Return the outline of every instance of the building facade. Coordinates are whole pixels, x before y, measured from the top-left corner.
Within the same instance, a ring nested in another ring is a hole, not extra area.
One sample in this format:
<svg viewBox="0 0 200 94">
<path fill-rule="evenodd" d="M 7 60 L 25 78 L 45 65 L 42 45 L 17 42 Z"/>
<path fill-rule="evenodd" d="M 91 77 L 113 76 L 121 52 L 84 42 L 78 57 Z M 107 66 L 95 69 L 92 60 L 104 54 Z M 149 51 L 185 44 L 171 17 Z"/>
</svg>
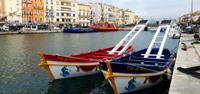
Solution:
<svg viewBox="0 0 200 94">
<path fill-rule="evenodd" d="M 45 22 L 48 23 L 55 23 L 56 21 L 54 18 L 56 14 L 55 11 L 56 13 L 56 2 L 59 0 L 46 0 L 45 5 Z"/>
<path fill-rule="evenodd" d="M 92 19 L 91 20 L 91 24 L 93 24 L 97 23 L 101 20 L 102 16 L 102 8 L 100 4 L 101 3 L 89 3 L 89 4 L 91 8 L 91 15 Z"/>
<path fill-rule="evenodd" d="M 136 21 L 137 23 L 139 19 L 135 14 L 135 13 L 130 10 L 124 10 L 123 12 L 122 23 L 125 24 L 136 24 Z"/>
<path fill-rule="evenodd" d="M 5 10 L 4 7 L 5 9 L 4 4 L 4 0 L 1 0 L 0 5 L 0 18 L 2 18 L 5 14 Z"/>
<path fill-rule="evenodd" d="M 44 23 L 45 18 L 45 14 L 44 5 L 45 1 L 44 3 L 45 0 L 32 0 L 32 23 L 39 24 Z"/>
<path fill-rule="evenodd" d="M 200 24 L 200 11 L 196 11 L 192 13 L 192 17 L 191 17 L 191 13 L 185 14 L 180 17 L 179 18 L 179 22 L 183 24 L 187 24 L 192 21 L 191 20 L 192 20 L 193 23 L 195 23 L 195 24 Z M 193 18 L 191 19 L 191 18 Z"/>
<path fill-rule="evenodd" d="M 1 4 L 4 6 L 1 6 L 3 11 L 2 11 L 0 15 L 3 16 L 7 16 L 7 17 L 6 21 L 10 23 L 21 23 L 22 21 L 22 17 L 21 13 L 22 15 L 21 6 L 22 8 L 21 2 L 23 1 L 19 0 L 1 0 Z"/>
<path fill-rule="evenodd" d="M 78 24 L 78 6 L 76 1 L 74 0 L 59 0 L 57 1 L 56 2 L 56 11 L 55 9 L 56 13 L 55 18 L 56 19 L 56 23 L 62 25 L 69 27 L 72 27 Z"/>
<path fill-rule="evenodd" d="M 32 0 L 22 0 L 22 23 L 25 24 L 32 23 L 33 22 L 32 15 L 33 15 L 32 10 L 33 10 L 32 5 Z"/>
<path fill-rule="evenodd" d="M 91 6 L 87 4 L 83 4 L 79 3 L 78 6 L 78 10 L 79 8 L 78 13 L 78 20 L 79 26 L 83 27 L 87 27 L 90 26 L 91 20 Z"/>
<path fill-rule="evenodd" d="M 101 3 L 77 3 L 76 0 L 1 0 L 0 5 L 0 17 L 3 16 L 8 16 L 5 21 L 12 23 L 19 23 L 30 24 L 34 23 L 37 24 L 50 23 L 59 24 L 65 26 L 74 26 L 79 25 L 83 27 L 86 27 L 92 25 L 90 24 L 95 24 L 101 21 L 112 23 L 116 25 L 127 24 L 135 24 L 139 19 L 139 17 L 135 15 L 135 13 L 129 10 L 121 9 L 115 6 L 107 4 Z"/>
<path fill-rule="evenodd" d="M 130 24 L 134 24 L 138 22 L 139 18 L 139 17 L 135 15 L 135 13 L 129 10 L 121 9 L 115 6 L 107 4 L 101 3 L 90 3 L 92 13 L 91 17 L 92 15 L 92 23 L 97 23 L 102 20 L 107 22 L 112 23 L 116 25 Z"/>
</svg>

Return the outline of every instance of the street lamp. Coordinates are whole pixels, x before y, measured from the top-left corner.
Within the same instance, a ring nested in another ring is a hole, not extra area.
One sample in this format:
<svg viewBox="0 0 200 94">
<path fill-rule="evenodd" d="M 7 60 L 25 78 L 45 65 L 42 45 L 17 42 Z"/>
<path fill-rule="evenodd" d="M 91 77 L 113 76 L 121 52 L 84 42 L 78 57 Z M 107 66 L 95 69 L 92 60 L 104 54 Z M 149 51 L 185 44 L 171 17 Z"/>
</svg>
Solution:
<svg viewBox="0 0 200 94">
<path fill-rule="evenodd" d="M 191 0 L 191 13 L 190 18 L 191 26 L 193 22 L 192 19 L 193 7 L 193 0 Z"/>
</svg>

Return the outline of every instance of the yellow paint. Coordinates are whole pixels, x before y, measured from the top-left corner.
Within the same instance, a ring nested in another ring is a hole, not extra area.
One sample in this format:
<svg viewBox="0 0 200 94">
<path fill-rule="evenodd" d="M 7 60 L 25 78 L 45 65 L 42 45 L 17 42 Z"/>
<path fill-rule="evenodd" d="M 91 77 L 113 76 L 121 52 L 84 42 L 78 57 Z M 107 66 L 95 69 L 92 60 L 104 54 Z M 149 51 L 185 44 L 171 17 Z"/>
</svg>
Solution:
<svg viewBox="0 0 200 94">
<path fill-rule="evenodd" d="M 145 69 L 133 67 L 131 66 L 127 66 L 127 70 L 135 71 L 133 70 L 141 71 L 145 70 Z"/>
<path fill-rule="evenodd" d="M 118 94 L 117 88 L 115 82 L 114 78 L 110 64 L 110 61 L 109 60 L 105 60 L 107 61 L 105 62 L 107 66 L 107 68 L 106 79 L 110 80 L 112 84 L 112 89 L 113 87 L 114 94 Z"/>
<path fill-rule="evenodd" d="M 39 65 L 42 66 L 99 66 L 99 63 L 84 63 L 86 64 L 82 63 L 67 63 L 63 62 L 63 64 L 59 64 L 57 63 L 51 64 L 43 63 L 42 59 L 41 62 Z"/>
<path fill-rule="evenodd" d="M 156 73 L 151 73 L 139 74 L 135 74 L 121 73 L 114 73 L 113 72 L 112 77 L 145 77 L 154 76 L 158 76 L 166 73 L 167 69 L 160 72 Z M 107 71 L 101 71 L 105 74 L 107 74 Z"/>
<path fill-rule="evenodd" d="M 32 19 L 34 23 L 44 23 L 45 15 L 44 6 L 44 2 L 45 4 L 44 0 L 32 0 Z"/>
<path fill-rule="evenodd" d="M 49 76 L 50 75 L 51 80 L 56 80 L 54 76 L 53 75 L 53 74 L 50 69 L 45 58 L 44 59 L 43 53 L 39 53 L 39 54 L 41 58 L 41 63 L 38 65 L 41 66 L 47 69 L 48 71 Z"/>
</svg>

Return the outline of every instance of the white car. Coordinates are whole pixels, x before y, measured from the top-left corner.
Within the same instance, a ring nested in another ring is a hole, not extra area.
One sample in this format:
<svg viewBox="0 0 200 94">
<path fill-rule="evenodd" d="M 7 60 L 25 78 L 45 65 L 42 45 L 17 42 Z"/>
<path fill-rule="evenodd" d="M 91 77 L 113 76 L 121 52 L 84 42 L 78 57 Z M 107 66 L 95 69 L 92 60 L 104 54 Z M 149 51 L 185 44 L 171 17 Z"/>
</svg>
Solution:
<svg viewBox="0 0 200 94">
<path fill-rule="evenodd" d="M 3 27 L 0 27 L 1 30 L 5 31 L 9 31 L 9 27 L 5 25 L 1 26 Z"/>
</svg>

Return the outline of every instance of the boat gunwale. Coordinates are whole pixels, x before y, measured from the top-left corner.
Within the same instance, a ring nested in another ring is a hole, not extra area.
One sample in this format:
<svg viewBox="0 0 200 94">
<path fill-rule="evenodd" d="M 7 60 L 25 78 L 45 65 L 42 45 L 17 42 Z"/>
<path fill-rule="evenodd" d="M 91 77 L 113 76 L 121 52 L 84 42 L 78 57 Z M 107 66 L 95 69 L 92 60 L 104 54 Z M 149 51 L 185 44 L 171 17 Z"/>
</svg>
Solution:
<svg viewBox="0 0 200 94">
<path fill-rule="evenodd" d="M 165 70 L 155 73 L 140 73 L 136 74 L 126 73 L 112 72 L 113 76 L 112 74 L 112 77 L 144 77 L 157 76 L 164 74 L 165 74 L 165 71 L 166 73 L 169 68 L 166 68 Z M 107 74 L 108 72 L 104 70 L 100 70 L 103 72 L 101 73 Z"/>
<path fill-rule="evenodd" d="M 99 62 L 93 62 L 89 63 L 88 61 L 88 63 L 84 63 L 72 62 L 59 62 L 59 63 L 56 61 L 47 60 L 47 63 L 45 64 L 40 63 L 39 65 L 41 66 L 45 65 L 43 66 L 98 66 L 99 64 Z M 49 61 L 51 62 L 55 62 L 53 63 L 49 63 Z M 55 63 L 56 62 L 58 63 Z"/>
</svg>

